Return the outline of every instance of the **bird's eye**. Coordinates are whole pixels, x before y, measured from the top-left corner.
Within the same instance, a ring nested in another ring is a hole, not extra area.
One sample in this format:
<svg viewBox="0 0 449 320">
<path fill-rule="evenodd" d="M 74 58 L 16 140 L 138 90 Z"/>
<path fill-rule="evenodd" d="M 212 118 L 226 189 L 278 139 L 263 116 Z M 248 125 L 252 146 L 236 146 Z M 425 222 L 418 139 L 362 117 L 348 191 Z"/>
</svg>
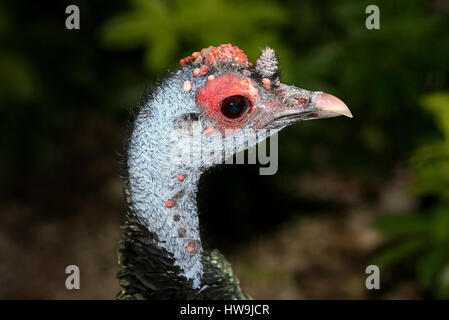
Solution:
<svg viewBox="0 0 449 320">
<path fill-rule="evenodd" d="M 222 101 L 221 108 L 221 113 L 226 117 L 231 119 L 235 119 L 243 115 L 250 105 L 250 103 L 246 97 L 238 95 L 234 95 L 236 96 L 231 96 L 226 98 Z"/>
</svg>

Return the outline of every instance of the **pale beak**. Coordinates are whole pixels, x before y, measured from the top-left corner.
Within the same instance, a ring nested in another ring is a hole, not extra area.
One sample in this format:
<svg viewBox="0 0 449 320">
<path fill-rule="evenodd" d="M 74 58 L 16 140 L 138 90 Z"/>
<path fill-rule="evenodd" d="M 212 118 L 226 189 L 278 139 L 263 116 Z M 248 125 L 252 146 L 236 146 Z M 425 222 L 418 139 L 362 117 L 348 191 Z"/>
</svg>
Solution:
<svg viewBox="0 0 449 320">
<path fill-rule="evenodd" d="M 316 118 L 322 118 L 333 117 L 343 115 L 350 118 L 354 118 L 351 112 L 344 102 L 338 98 L 330 94 L 323 93 L 315 99 L 315 105 L 317 109 L 318 117 Z"/>
</svg>

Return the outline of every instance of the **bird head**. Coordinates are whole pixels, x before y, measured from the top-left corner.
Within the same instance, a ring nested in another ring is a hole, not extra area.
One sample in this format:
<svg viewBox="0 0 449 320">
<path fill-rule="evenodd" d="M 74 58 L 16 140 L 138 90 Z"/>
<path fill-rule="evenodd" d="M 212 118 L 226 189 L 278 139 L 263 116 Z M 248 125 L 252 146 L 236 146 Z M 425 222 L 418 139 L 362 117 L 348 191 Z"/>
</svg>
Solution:
<svg viewBox="0 0 449 320">
<path fill-rule="evenodd" d="M 232 139 L 240 135 L 245 136 L 248 132 L 265 133 L 265 138 L 286 127 L 300 121 L 341 116 L 353 117 L 350 110 L 341 100 L 330 94 L 317 91 L 311 91 L 294 86 L 281 83 L 278 65 L 278 57 L 274 50 L 270 48 L 264 49 L 254 65 L 248 61 L 247 57 L 241 49 L 230 44 L 225 44 L 217 47 L 209 47 L 180 60 L 181 69 L 180 73 L 182 81 L 177 87 L 181 95 L 181 99 L 188 112 L 179 112 L 176 121 L 178 129 L 182 129 L 181 134 L 188 132 L 192 133 L 192 128 L 196 128 L 204 133 L 206 139 L 202 139 L 202 150 L 207 152 L 217 146 L 217 139 Z M 250 147 L 261 140 L 252 143 L 245 139 L 245 143 L 235 149 L 234 153 Z M 216 137 L 208 140 L 207 136 Z M 215 144 L 206 141 L 214 140 Z M 189 104 L 189 99 L 195 101 Z M 208 166 L 209 162 L 202 165 Z"/>
<path fill-rule="evenodd" d="M 154 236 L 158 247 L 168 252 L 174 258 L 174 265 L 180 268 L 184 277 L 193 281 L 193 288 L 199 288 L 203 271 L 202 252 L 196 203 L 196 194 L 199 177 L 204 169 L 218 163 L 239 152 L 251 147 L 276 132 L 299 121 L 345 115 L 352 118 L 350 111 L 342 101 L 327 93 L 310 91 L 281 83 L 277 56 L 271 48 L 264 49 L 254 66 L 242 50 L 235 46 L 228 44 L 204 49 L 180 61 L 181 68 L 159 85 L 150 98 L 146 100 L 135 121 L 127 152 L 130 202 L 136 215 Z"/>
</svg>

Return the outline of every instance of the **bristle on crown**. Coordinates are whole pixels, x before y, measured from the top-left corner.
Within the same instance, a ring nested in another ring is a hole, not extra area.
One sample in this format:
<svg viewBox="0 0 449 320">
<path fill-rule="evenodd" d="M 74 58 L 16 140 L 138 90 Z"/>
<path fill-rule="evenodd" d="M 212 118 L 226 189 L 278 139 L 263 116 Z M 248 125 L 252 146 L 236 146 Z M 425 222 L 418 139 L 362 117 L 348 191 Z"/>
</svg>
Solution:
<svg viewBox="0 0 449 320">
<path fill-rule="evenodd" d="M 245 66 L 252 66 L 252 63 L 248 61 L 247 57 L 243 50 L 238 47 L 229 43 L 227 44 L 223 44 L 216 47 L 210 46 L 201 50 L 200 52 L 193 52 L 191 56 L 186 57 L 180 60 L 181 68 L 188 64 L 193 63 L 198 65 L 207 64 L 214 64 L 221 61 L 224 62 L 232 62 L 244 65 Z"/>
</svg>

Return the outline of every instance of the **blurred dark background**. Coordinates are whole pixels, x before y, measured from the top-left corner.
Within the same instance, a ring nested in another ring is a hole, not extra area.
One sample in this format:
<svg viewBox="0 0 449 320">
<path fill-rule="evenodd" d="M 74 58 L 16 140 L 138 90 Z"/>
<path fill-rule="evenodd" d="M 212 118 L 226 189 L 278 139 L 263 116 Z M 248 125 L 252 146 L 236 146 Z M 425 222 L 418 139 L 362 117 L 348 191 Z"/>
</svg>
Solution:
<svg viewBox="0 0 449 320">
<path fill-rule="evenodd" d="M 163 78 L 165 69 L 175 69 L 180 58 L 209 45 L 231 42 L 244 50 L 253 63 L 264 46 L 272 46 L 280 54 L 283 82 L 331 93 L 345 101 L 355 117 L 305 122 L 285 130 L 279 134 L 279 170 L 275 176 L 259 176 L 257 166 L 220 166 L 202 177 L 199 199 L 203 237 L 207 246 L 219 248 L 231 262 L 245 290 L 255 298 L 288 299 L 394 299 L 449 298 L 449 1 L 292 1 L 174 0 L 82 1 L 54 3 L 7 1 L 0 3 L 0 191 L 0 298 L 79 299 L 113 299 L 118 292 L 116 249 L 125 210 L 119 164 L 122 143 L 126 136 L 129 111 L 136 107 L 146 83 Z M 372 263 L 381 267 L 381 290 L 365 289 L 365 268 Z M 66 265 L 77 264 L 81 271 L 81 290 L 68 291 L 65 287 Z M 65 7 L 71 3 L 80 7 L 81 29 L 67 31 Z M 365 29 L 366 7 L 372 3 L 380 7 L 380 30 Z"/>
</svg>

